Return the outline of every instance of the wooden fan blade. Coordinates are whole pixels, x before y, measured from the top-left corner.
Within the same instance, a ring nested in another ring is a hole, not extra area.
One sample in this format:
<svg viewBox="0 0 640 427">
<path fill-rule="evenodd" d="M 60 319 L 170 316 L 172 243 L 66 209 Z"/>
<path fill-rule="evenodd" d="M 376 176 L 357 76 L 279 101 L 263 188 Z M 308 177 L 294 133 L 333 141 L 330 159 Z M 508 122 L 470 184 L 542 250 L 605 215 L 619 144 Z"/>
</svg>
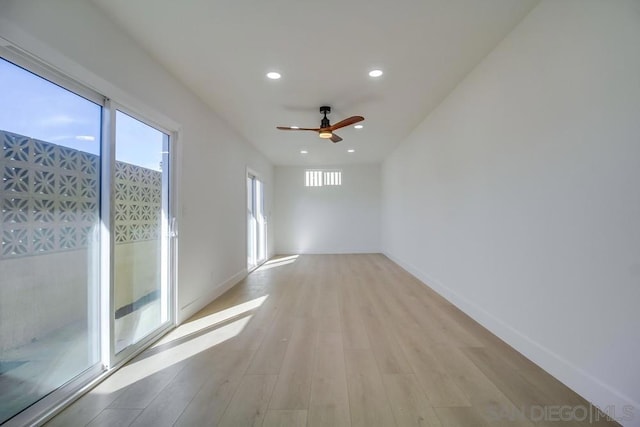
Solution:
<svg viewBox="0 0 640 427">
<path fill-rule="evenodd" d="M 278 126 L 277 129 L 282 130 L 293 130 L 316 131 L 316 132 L 320 131 L 320 128 L 298 128 L 288 127 Z"/>
<path fill-rule="evenodd" d="M 332 133 L 331 141 L 335 143 L 339 142 L 343 140 L 341 137 L 334 133 Z"/>
<path fill-rule="evenodd" d="M 333 125 L 329 128 L 331 131 L 339 129 L 359 122 L 364 120 L 364 117 L 360 116 L 352 116 L 337 123 Z"/>
</svg>

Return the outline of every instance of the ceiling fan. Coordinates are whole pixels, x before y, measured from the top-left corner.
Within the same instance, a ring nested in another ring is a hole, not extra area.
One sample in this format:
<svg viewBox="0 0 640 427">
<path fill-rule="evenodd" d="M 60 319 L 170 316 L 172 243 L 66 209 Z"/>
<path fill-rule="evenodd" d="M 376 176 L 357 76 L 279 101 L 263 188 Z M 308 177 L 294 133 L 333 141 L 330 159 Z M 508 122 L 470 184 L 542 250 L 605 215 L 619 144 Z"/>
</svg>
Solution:
<svg viewBox="0 0 640 427">
<path fill-rule="evenodd" d="M 327 116 L 331 111 L 331 107 L 327 106 L 320 106 L 320 113 L 324 114 L 324 117 L 319 128 L 302 128 L 294 126 L 278 126 L 277 129 L 282 130 L 297 130 L 318 132 L 320 138 L 327 139 L 331 139 L 332 142 L 336 143 L 342 141 L 341 137 L 334 133 L 335 130 L 354 124 L 364 120 L 364 117 L 360 116 L 352 116 L 333 125 L 331 125 Z"/>
</svg>

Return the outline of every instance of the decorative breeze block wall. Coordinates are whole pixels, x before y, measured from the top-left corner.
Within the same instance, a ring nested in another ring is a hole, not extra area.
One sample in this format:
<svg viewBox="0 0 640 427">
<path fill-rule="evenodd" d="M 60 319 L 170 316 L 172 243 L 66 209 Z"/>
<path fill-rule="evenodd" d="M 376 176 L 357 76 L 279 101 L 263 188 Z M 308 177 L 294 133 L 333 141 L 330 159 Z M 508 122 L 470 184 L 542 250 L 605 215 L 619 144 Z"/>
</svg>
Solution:
<svg viewBox="0 0 640 427">
<path fill-rule="evenodd" d="M 0 156 L 0 171 L 2 178 L 0 189 L 0 236 L 1 242 L 0 259 L 49 253 L 59 251 L 86 248 L 99 220 L 99 189 L 100 161 L 99 156 L 0 130 L 2 149 Z M 115 239 L 118 244 L 158 238 L 162 188 L 162 176 L 160 172 L 121 162 L 115 162 Z"/>
<path fill-rule="evenodd" d="M 159 234 L 162 187 L 162 177 L 161 172 L 122 162 L 116 162 L 115 167 L 115 239 L 116 243 L 124 243 L 157 239 Z"/>
</svg>

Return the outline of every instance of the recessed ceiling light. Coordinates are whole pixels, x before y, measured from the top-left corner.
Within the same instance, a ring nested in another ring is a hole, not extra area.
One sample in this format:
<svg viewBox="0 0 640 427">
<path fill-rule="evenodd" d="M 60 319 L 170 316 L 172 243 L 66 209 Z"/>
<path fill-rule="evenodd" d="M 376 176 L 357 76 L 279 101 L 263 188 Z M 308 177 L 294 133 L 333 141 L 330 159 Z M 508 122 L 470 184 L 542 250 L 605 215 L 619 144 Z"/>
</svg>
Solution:
<svg viewBox="0 0 640 427">
<path fill-rule="evenodd" d="M 302 150 L 301 149 L 300 154 L 308 154 L 308 151 L 306 150 Z"/>
<path fill-rule="evenodd" d="M 363 125 L 357 124 L 359 125 L 355 125 L 354 128 L 357 129 L 362 129 L 363 127 Z"/>
<path fill-rule="evenodd" d="M 369 72 L 369 76 L 374 77 L 379 77 L 383 75 L 383 71 L 378 69 L 375 69 Z"/>
<path fill-rule="evenodd" d="M 281 74 L 277 72 L 270 72 L 265 75 L 270 79 L 276 80 L 281 78 Z"/>
<path fill-rule="evenodd" d="M 348 153 L 353 153 L 356 151 L 353 149 L 348 149 L 348 151 L 347 149 Z"/>
</svg>

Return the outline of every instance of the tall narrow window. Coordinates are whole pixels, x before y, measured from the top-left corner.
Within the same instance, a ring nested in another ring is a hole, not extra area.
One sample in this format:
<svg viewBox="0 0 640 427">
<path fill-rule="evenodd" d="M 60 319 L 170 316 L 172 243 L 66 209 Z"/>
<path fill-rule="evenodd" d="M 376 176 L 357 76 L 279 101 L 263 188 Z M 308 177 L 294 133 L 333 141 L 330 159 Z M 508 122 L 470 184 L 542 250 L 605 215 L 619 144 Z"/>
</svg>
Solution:
<svg viewBox="0 0 640 427">
<path fill-rule="evenodd" d="M 99 363 L 99 219 L 101 106 L 0 58 L 0 140 L 2 147 L 0 154 L 0 240 L 0 424 Z"/>
<path fill-rule="evenodd" d="M 267 229 L 266 216 L 264 210 L 264 184 L 255 176 L 249 173 L 247 176 L 247 266 L 250 271 L 266 260 L 267 252 Z"/>
</svg>

